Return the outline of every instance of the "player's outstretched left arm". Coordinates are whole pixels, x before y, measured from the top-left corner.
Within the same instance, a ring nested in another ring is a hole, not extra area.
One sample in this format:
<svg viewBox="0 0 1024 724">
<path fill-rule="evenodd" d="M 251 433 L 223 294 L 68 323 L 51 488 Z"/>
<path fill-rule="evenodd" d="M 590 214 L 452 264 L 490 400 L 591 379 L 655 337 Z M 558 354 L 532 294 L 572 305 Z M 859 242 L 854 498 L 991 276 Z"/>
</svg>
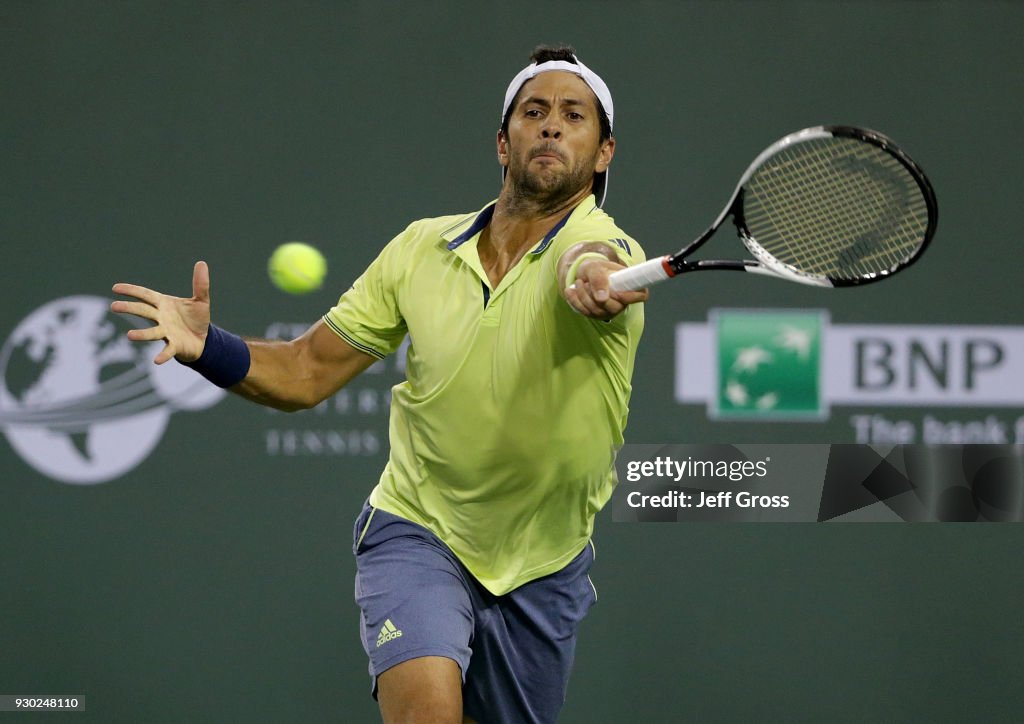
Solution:
<svg viewBox="0 0 1024 724">
<path fill-rule="evenodd" d="M 608 245 L 597 242 L 585 242 L 569 247 L 559 260 L 557 272 L 563 297 L 577 312 L 587 317 L 602 320 L 611 319 L 624 310 L 628 305 L 649 300 L 649 291 L 645 289 L 630 291 L 610 291 L 608 278 L 613 272 L 626 268 L 618 259 L 614 251 Z M 575 271 L 575 280 L 568 278 L 571 271 Z"/>
<path fill-rule="evenodd" d="M 212 382 L 254 402 L 286 411 L 308 409 L 330 396 L 375 362 L 376 358 L 351 346 L 319 319 L 304 335 L 290 341 L 245 340 L 210 325 L 210 277 L 207 263 L 199 261 L 193 269 L 193 295 L 189 298 L 171 296 L 138 285 L 121 283 L 114 285 L 113 292 L 132 298 L 112 302 L 111 311 L 134 315 L 153 322 L 153 326 L 129 331 L 128 338 L 136 342 L 164 341 L 164 347 L 153 361 L 159 365 L 174 359 L 193 368 Z"/>
</svg>

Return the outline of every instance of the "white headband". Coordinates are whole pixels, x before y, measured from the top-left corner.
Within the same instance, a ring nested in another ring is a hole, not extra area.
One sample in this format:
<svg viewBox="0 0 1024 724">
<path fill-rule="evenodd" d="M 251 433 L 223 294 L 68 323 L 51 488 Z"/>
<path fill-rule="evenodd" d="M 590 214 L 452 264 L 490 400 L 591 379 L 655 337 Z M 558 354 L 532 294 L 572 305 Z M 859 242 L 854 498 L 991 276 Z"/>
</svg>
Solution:
<svg viewBox="0 0 1024 724">
<path fill-rule="evenodd" d="M 573 55 L 575 63 L 566 61 L 554 60 L 538 64 L 534 63 L 526 67 L 515 76 L 509 85 L 505 95 L 500 122 L 503 123 L 515 96 L 525 83 L 541 73 L 551 71 L 564 71 L 572 73 L 580 77 L 592 90 L 600 102 L 609 122 L 609 128 L 613 127 L 614 110 L 611 94 L 605 82 Z"/>
</svg>

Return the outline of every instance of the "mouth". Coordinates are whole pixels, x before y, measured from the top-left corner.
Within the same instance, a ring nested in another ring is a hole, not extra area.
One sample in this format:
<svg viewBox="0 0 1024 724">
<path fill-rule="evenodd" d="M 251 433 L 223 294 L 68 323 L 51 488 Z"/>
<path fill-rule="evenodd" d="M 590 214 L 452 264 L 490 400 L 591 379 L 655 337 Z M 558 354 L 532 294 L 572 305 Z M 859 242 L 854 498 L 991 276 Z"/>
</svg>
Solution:
<svg viewBox="0 0 1024 724">
<path fill-rule="evenodd" d="M 541 151 L 543 152 L 536 153 L 531 156 L 531 160 L 555 161 L 564 162 L 564 160 L 562 156 L 556 152 L 552 151 Z"/>
</svg>

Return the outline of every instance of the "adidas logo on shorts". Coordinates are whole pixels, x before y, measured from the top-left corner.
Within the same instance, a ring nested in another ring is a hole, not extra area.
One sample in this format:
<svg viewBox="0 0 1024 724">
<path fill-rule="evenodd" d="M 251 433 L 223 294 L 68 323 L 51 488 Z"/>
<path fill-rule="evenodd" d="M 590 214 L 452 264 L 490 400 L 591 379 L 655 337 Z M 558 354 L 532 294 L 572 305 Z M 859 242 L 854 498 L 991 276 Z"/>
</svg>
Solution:
<svg viewBox="0 0 1024 724">
<path fill-rule="evenodd" d="M 396 628 L 388 618 L 381 629 L 377 639 L 376 645 L 378 648 L 385 643 L 402 636 L 402 631 Z"/>
</svg>

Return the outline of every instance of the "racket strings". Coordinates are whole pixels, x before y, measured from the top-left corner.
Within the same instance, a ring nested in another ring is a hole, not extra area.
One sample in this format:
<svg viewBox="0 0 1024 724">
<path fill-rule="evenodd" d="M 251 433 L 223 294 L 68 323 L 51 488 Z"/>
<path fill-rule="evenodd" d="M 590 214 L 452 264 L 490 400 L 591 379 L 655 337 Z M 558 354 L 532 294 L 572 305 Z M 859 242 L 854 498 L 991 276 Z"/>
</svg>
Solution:
<svg viewBox="0 0 1024 724">
<path fill-rule="evenodd" d="M 854 139 L 837 137 L 815 139 L 788 147 L 766 161 L 746 182 L 744 198 L 744 217 L 752 238 L 771 256 L 799 272 L 823 278 L 854 279 L 891 270 L 908 260 L 923 242 L 928 224 L 928 206 L 915 178 L 899 160 L 877 146 Z"/>
<path fill-rule="evenodd" d="M 878 233 L 884 225 L 893 226 L 892 203 L 886 209 L 886 200 L 899 191 L 892 188 L 882 190 L 868 174 L 846 174 L 841 180 L 827 164 L 822 163 L 822 155 L 791 153 L 762 174 L 770 193 L 760 197 L 777 231 L 790 232 L 779 234 L 779 242 L 792 261 L 802 262 L 811 269 L 821 271 L 821 265 L 838 256 L 848 267 L 855 256 L 885 259 L 883 265 L 888 267 L 887 248 L 878 245 Z M 810 239 L 809 231 L 817 232 L 818 243 L 807 247 L 799 242 Z M 782 254 L 761 232 L 757 237 L 769 245 L 771 252 Z M 850 203 L 846 195 L 854 196 L 859 203 Z M 842 180 L 841 189 L 833 183 Z M 794 200 L 801 202 L 794 207 Z"/>
<path fill-rule="evenodd" d="M 833 172 L 840 164 L 824 165 L 820 156 L 796 155 L 794 163 L 782 164 L 779 172 L 764 176 L 771 181 L 771 193 L 761 197 L 777 231 L 788 232 L 779 234 L 779 240 L 790 261 L 814 273 L 836 273 L 836 265 L 855 276 L 888 268 L 904 257 L 899 244 L 883 243 L 891 240 L 891 231 L 900 225 L 900 190 L 876 174 Z M 770 253 L 781 256 L 780 248 L 768 243 Z M 853 203 L 846 196 L 852 196 L 857 202 Z M 765 233 L 758 238 L 765 240 Z"/>
</svg>

